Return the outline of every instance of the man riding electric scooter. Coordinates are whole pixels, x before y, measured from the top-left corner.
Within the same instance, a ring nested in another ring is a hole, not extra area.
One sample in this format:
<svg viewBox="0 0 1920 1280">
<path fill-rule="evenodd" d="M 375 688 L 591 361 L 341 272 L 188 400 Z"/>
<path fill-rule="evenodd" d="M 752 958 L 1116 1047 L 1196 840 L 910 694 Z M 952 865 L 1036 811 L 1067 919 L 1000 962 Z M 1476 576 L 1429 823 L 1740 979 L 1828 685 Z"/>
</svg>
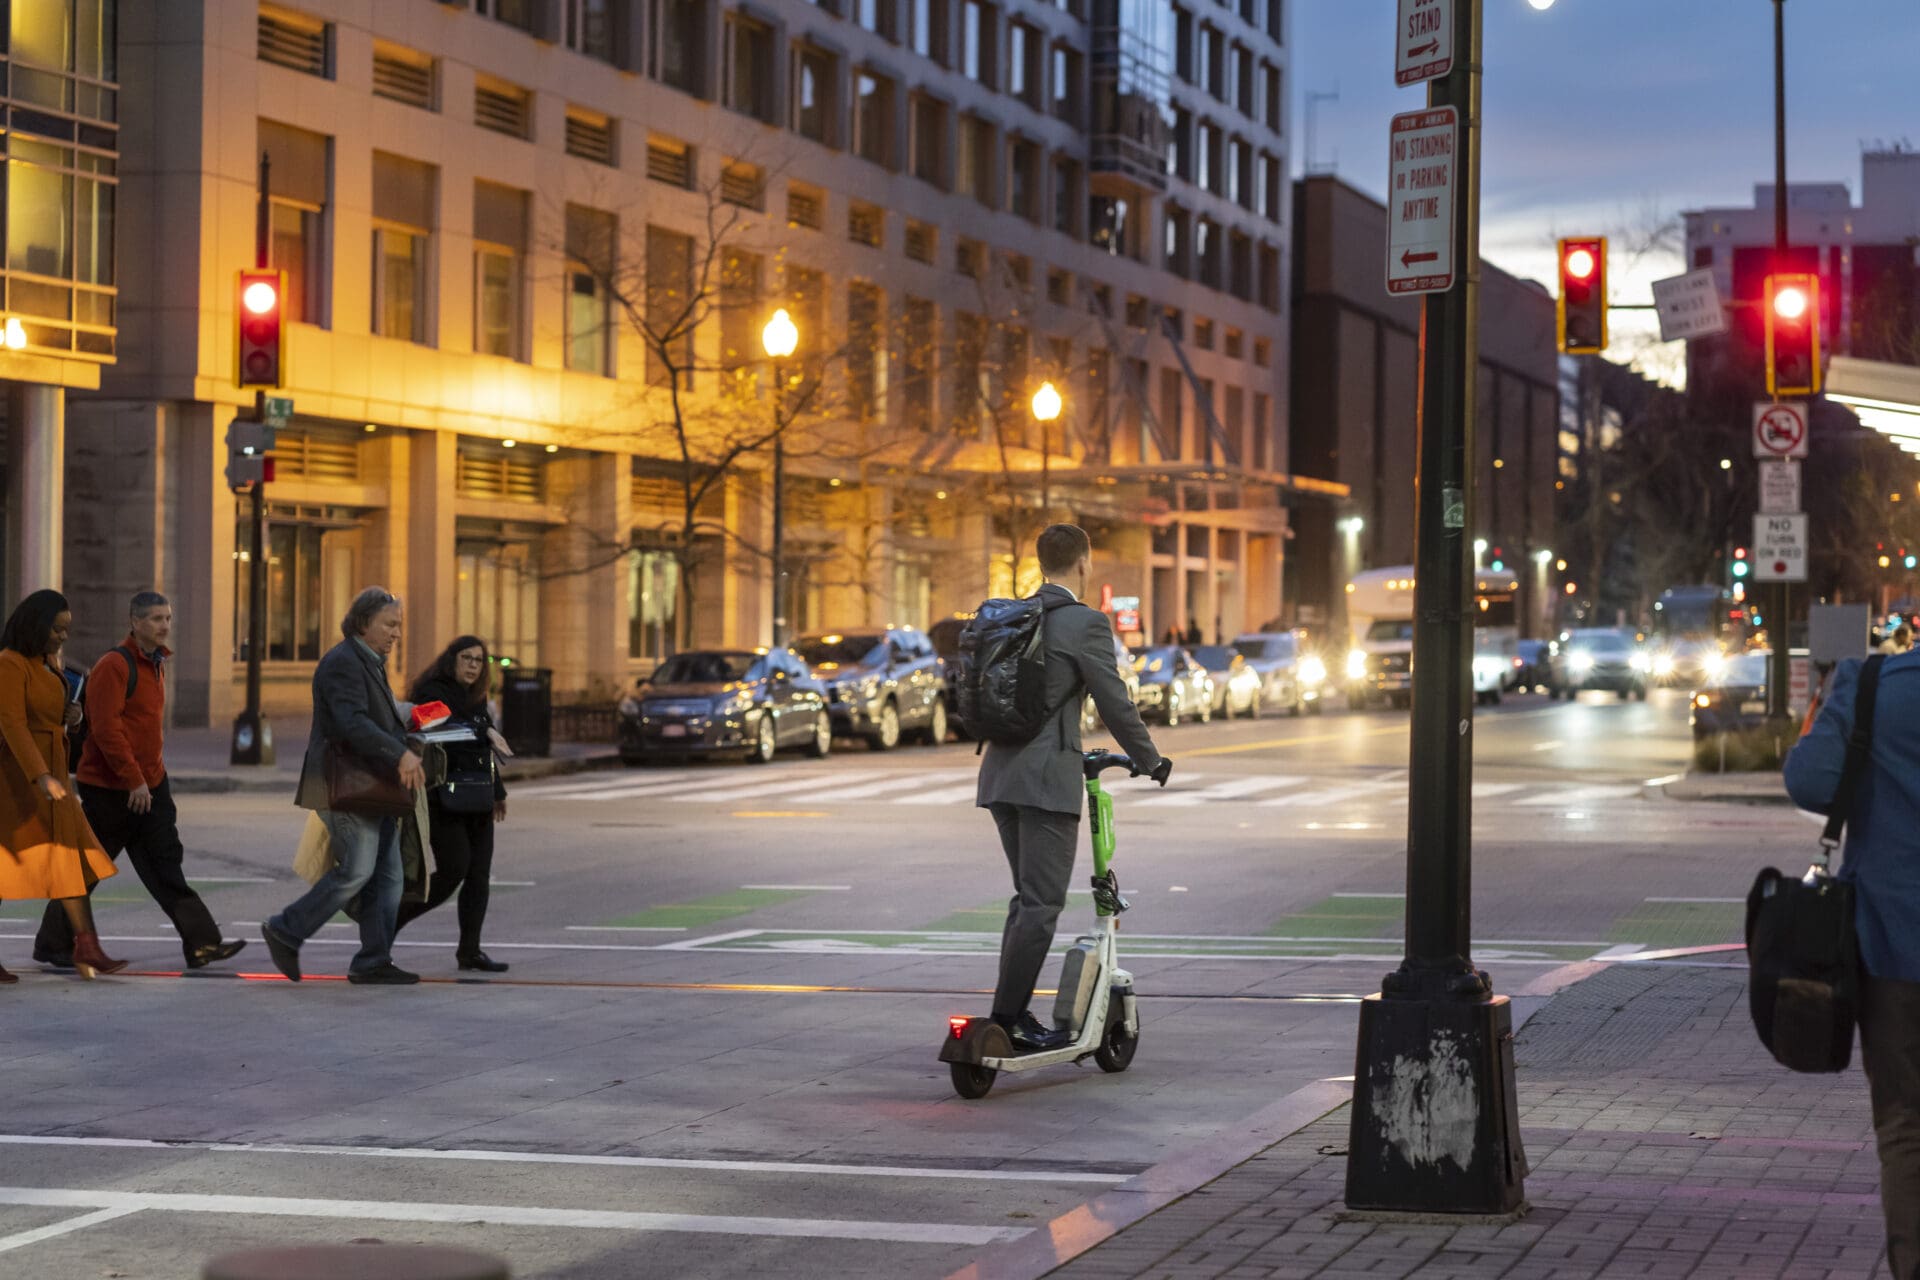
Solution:
<svg viewBox="0 0 1920 1280">
<path fill-rule="evenodd" d="M 1092 547 L 1088 535 L 1076 525 L 1054 524 L 1038 535 L 1036 551 L 1045 582 L 1036 597 L 1044 606 L 1040 652 L 1044 654 L 1046 722 L 1025 745 L 987 744 L 979 773 L 976 804 L 992 812 L 1012 875 L 1014 891 L 1005 926 L 992 1016 L 1018 1052 L 1060 1049 L 1072 1039 L 1070 1030 L 1045 1027 L 1028 1009 L 1067 898 L 1085 792 L 1080 724 L 1082 695 L 1091 695 L 1102 720 L 1130 758 L 1134 770 L 1164 784 L 1172 763 L 1159 755 L 1117 671 L 1112 630 L 1107 615 L 1081 602 L 1090 588 Z"/>
</svg>

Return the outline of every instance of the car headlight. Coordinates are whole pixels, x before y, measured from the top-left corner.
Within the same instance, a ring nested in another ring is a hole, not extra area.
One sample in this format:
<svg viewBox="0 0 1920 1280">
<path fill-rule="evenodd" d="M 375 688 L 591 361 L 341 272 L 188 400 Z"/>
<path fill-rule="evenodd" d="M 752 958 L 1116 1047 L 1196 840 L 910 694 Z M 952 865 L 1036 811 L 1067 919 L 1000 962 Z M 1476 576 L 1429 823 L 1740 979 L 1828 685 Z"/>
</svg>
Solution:
<svg viewBox="0 0 1920 1280">
<path fill-rule="evenodd" d="M 1702 709 L 1710 708 L 1712 701 L 1711 696 L 1705 693 L 1696 694 L 1694 701 L 1695 706 Z"/>
<path fill-rule="evenodd" d="M 1662 653 L 1655 656 L 1652 661 L 1652 673 L 1657 676 L 1663 678 L 1672 676 L 1676 669 L 1676 663 L 1673 655 L 1669 653 Z"/>
<path fill-rule="evenodd" d="M 1644 674 L 1651 670 L 1651 660 L 1644 652 L 1635 652 L 1630 659 L 1630 668 L 1636 672 Z"/>
<path fill-rule="evenodd" d="M 1585 653 L 1576 653 L 1569 658 L 1569 665 L 1571 670 L 1576 677 L 1583 677 L 1591 673 L 1595 666 L 1595 660 L 1591 654 Z"/>
<path fill-rule="evenodd" d="M 1349 652 L 1347 660 L 1347 674 L 1350 679 L 1358 680 L 1366 677 L 1367 655 L 1364 650 L 1356 649 Z"/>
<path fill-rule="evenodd" d="M 713 715 L 722 716 L 743 712 L 751 708 L 754 702 L 751 693 L 744 691 L 729 695 L 725 695 L 715 698 L 713 704 Z"/>
<path fill-rule="evenodd" d="M 1724 657 L 1715 653 L 1704 659 L 1702 663 L 1702 671 L 1706 684 L 1718 684 L 1726 673 L 1726 663 Z"/>
<path fill-rule="evenodd" d="M 1317 687 L 1324 684 L 1327 678 L 1325 663 L 1318 656 L 1310 656 L 1301 660 L 1298 665 L 1297 674 L 1298 681 L 1302 684 L 1311 687 Z"/>
<path fill-rule="evenodd" d="M 618 713 L 625 718 L 637 718 L 641 715 L 642 707 L 640 701 L 634 696 L 630 694 L 622 697 L 618 704 Z"/>
</svg>

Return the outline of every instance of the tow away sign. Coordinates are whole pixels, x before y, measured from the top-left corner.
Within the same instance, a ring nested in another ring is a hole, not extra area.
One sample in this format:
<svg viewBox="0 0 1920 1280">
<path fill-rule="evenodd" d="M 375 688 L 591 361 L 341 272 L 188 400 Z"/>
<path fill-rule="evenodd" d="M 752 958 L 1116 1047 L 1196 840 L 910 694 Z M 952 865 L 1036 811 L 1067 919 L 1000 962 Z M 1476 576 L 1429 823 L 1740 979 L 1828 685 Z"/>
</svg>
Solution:
<svg viewBox="0 0 1920 1280">
<path fill-rule="evenodd" d="M 1391 123 L 1387 289 L 1390 294 L 1442 292 L 1454 286 L 1454 186 L 1457 176 L 1458 113 L 1453 106 L 1443 106 L 1397 115 Z"/>
<path fill-rule="evenodd" d="M 1399 0 L 1396 36 L 1396 84 L 1404 86 L 1449 74 L 1453 64 L 1452 34 L 1453 30 L 1453 7 L 1457 0 Z"/>
</svg>

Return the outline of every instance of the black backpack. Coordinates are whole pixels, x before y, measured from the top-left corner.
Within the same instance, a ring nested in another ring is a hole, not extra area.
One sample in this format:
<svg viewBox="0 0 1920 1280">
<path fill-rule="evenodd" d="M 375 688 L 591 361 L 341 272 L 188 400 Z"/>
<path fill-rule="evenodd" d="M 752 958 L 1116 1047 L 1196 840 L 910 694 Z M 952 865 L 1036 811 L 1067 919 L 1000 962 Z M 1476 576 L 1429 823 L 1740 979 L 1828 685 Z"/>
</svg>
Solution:
<svg viewBox="0 0 1920 1280">
<path fill-rule="evenodd" d="M 1815 862 L 1801 878 L 1789 878 L 1770 866 L 1759 873 L 1747 898 L 1746 941 L 1750 971 L 1750 1012 L 1759 1037 L 1780 1064 L 1804 1073 L 1833 1073 L 1845 1070 L 1850 1061 L 1859 1001 L 1859 972 L 1854 885 L 1831 876 L 1828 864 L 1852 811 L 1859 782 L 1869 763 L 1878 681 L 1884 655 L 1874 655 L 1865 662 L 1857 682 L 1852 733 Z"/>
<path fill-rule="evenodd" d="M 68 729 L 68 760 L 70 777 L 77 773 L 84 745 L 89 735 L 90 720 L 83 718 L 79 724 Z M 112 651 L 121 655 L 128 668 L 128 677 L 125 697 L 130 700 L 138 684 L 138 668 L 133 653 L 125 645 L 116 646 Z"/>
<path fill-rule="evenodd" d="M 1046 661 L 1044 647 L 1044 618 L 1049 611 L 1073 602 L 1060 596 L 1045 598 L 1037 595 L 1023 599 L 993 599 L 984 601 L 958 638 L 957 712 L 969 736 L 983 742 L 1018 747 L 1032 741 L 1059 707 L 1046 703 Z"/>
</svg>

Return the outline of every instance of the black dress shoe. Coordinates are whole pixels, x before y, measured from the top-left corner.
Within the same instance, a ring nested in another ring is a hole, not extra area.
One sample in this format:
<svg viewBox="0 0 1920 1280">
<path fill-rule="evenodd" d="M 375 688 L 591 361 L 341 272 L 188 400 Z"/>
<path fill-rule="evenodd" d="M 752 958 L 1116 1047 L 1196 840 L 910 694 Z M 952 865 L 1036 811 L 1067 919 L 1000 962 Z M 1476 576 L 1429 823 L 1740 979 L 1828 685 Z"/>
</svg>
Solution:
<svg viewBox="0 0 1920 1280">
<path fill-rule="evenodd" d="M 288 980 L 296 983 L 302 980 L 298 945 L 280 935 L 270 924 L 262 923 L 262 936 L 274 964 Z"/>
<path fill-rule="evenodd" d="M 35 962 L 46 966 L 58 969 L 70 969 L 74 968 L 72 954 L 56 955 L 37 947 L 33 949 L 32 957 Z"/>
<path fill-rule="evenodd" d="M 195 949 L 187 958 L 186 963 L 189 969 L 200 969 L 212 963 L 230 959 L 246 947 L 248 943 L 243 939 L 233 939 Z"/>
<path fill-rule="evenodd" d="M 1010 1023 L 1002 1023 L 1015 1050 L 1021 1053 L 1042 1052 L 1067 1047 L 1072 1038 L 1069 1032 L 1063 1029 L 1053 1029 L 1043 1026 L 1029 1010 Z"/>
<path fill-rule="evenodd" d="M 379 968 L 361 973 L 349 973 L 349 982 L 358 985 L 406 985 L 417 984 L 420 980 L 419 975 L 399 968 L 390 963 Z"/>
<path fill-rule="evenodd" d="M 507 963 L 494 960 L 483 951 L 477 951 L 469 955 L 456 957 L 458 968 L 463 971 L 476 971 L 494 973 L 500 973 L 508 971 L 510 967 Z"/>
</svg>

